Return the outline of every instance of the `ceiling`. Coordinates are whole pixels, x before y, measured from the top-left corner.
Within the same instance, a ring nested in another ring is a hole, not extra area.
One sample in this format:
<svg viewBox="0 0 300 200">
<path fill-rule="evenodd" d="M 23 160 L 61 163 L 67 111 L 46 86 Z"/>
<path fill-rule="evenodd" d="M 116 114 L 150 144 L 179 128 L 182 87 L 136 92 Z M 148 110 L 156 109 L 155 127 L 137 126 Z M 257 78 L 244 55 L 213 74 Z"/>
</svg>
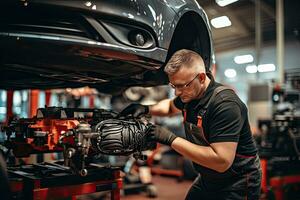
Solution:
<svg viewBox="0 0 300 200">
<path fill-rule="evenodd" d="M 217 68 L 216 79 L 220 82 L 234 87 L 243 101 L 247 103 L 248 88 L 250 84 L 256 84 L 260 82 L 265 82 L 271 80 L 276 80 L 279 74 L 277 69 L 271 72 L 250 74 L 245 71 L 248 64 L 255 64 L 256 61 L 260 64 L 272 63 L 276 65 L 277 58 L 276 47 L 276 1 L 278 0 L 240 0 L 221 8 L 214 0 L 197 0 L 206 12 L 209 20 L 225 15 L 231 20 L 232 26 L 217 29 L 212 26 L 213 43 L 216 55 Z M 285 70 L 290 69 L 299 68 L 300 59 L 299 55 L 300 49 L 300 0 L 282 0 L 284 3 L 285 57 L 284 64 Z M 257 60 L 256 56 L 255 39 L 256 35 L 255 20 L 255 1 L 260 1 L 261 7 L 261 48 L 259 52 L 260 58 Z M 254 62 L 245 64 L 235 64 L 234 59 L 235 55 L 251 54 L 254 58 Z M 232 69 L 236 71 L 236 76 L 232 79 L 225 76 L 226 69 Z"/>
<path fill-rule="evenodd" d="M 224 7 L 220 7 L 214 0 L 198 0 L 199 4 L 203 7 L 207 14 L 209 19 L 210 20 L 216 17 L 226 15 L 231 20 L 232 24 L 231 26 L 218 29 L 212 27 L 212 31 L 214 42 L 214 47 L 217 54 L 224 51 L 252 46 L 253 48 L 255 45 L 255 0 L 240 0 Z M 276 38 L 276 0 L 265 0 L 261 1 L 261 21 L 262 39 L 262 43 L 267 43 L 274 42 Z M 284 4 L 285 33 L 285 38 L 291 37 L 295 37 L 300 41 L 300 16 L 299 12 L 300 8 L 300 0 L 283 0 Z"/>
</svg>

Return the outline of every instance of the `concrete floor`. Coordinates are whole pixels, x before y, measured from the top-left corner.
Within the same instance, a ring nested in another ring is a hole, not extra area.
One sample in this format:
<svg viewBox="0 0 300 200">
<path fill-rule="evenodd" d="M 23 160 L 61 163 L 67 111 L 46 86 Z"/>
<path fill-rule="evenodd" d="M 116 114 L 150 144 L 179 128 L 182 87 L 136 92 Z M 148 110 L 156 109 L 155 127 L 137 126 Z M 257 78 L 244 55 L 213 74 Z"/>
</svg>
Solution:
<svg viewBox="0 0 300 200">
<path fill-rule="evenodd" d="M 156 187 L 158 192 L 158 196 L 156 198 L 152 198 L 148 197 L 146 193 L 142 192 L 138 194 L 134 194 L 126 195 L 121 197 L 121 200 L 149 200 L 153 199 L 158 200 L 183 200 L 190 187 L 193 181 L 189 181 L 185 180 L 180 182 L 175 178 L 171 177 L 166 177 L 155 175 L 157 176 L 153 176 L 153 183 L 155 187 Z"/>
<path fill-rule="evenodd" d="M 156 187 L 157 191 L 157 197 L 153 198 L 148 197 L 145 191 L 141 190 L 141 192 L 126 195 L 122 194 L 120 199 L 123 200 L 184 200 L 185 196 L 189 189 L 192 184 L 192 181 L 185 180 L 179 182 L 177 178 L 172 177 L 168 177 L 156 175 L 152 177 L 152 182 L 155 187 Z M 76 197 L 77 200 L 110 200 L 110 192 L 108 191 L 106 192 L 99 192 L 85 195 L 77 196 Z"/>
</svg>

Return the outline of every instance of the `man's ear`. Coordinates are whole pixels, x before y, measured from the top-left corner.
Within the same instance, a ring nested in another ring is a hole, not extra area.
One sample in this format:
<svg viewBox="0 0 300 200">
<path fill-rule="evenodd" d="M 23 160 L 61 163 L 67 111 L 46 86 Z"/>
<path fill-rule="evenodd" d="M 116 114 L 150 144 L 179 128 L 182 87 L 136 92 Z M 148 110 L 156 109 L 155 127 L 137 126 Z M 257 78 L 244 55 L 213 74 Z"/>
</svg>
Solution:
<svg viewBox="0 0 300 200">
<path fill-rule="evenodd" d="M 204 73 L 200 73 L 199 75 L 199 79 L 201 84 L 205 83 L 206 78 L 206 74 Z"/>
</svg>

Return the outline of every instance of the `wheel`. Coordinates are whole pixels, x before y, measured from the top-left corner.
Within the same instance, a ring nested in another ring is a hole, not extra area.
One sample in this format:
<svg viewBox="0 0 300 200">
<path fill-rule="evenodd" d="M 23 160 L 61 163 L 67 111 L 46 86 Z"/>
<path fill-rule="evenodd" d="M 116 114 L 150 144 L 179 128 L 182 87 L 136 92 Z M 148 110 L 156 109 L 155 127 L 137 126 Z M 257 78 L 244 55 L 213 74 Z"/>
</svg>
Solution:
<svg viewBox="0 0 300 200">
<path fill-rule="evenodd" d="M 148 185 L 146 189 L 147 196 L 153 198 L 157 197 L 157 189 L 154 185 L 150 184 L 152 185 Z"/>
</svg>

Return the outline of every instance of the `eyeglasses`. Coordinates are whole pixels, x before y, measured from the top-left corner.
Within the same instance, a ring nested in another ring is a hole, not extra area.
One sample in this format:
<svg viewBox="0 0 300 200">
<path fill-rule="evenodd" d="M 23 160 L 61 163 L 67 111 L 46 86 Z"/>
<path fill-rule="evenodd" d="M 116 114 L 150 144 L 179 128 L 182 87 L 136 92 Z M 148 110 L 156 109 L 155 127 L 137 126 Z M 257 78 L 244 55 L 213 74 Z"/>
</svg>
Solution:
<svg viewBox="0 0 300 200">
<path fill-rule="evenodd" d="M 197 78 L 199 74 L 197 74 L 191 81 L 186 84 L 182 85 L 175 85 L 171 83 L 168 84 L 172 87 L 172 88 L 181 90 L 186 88 L 190 86 L 193 81 Z"/>
</svg>

